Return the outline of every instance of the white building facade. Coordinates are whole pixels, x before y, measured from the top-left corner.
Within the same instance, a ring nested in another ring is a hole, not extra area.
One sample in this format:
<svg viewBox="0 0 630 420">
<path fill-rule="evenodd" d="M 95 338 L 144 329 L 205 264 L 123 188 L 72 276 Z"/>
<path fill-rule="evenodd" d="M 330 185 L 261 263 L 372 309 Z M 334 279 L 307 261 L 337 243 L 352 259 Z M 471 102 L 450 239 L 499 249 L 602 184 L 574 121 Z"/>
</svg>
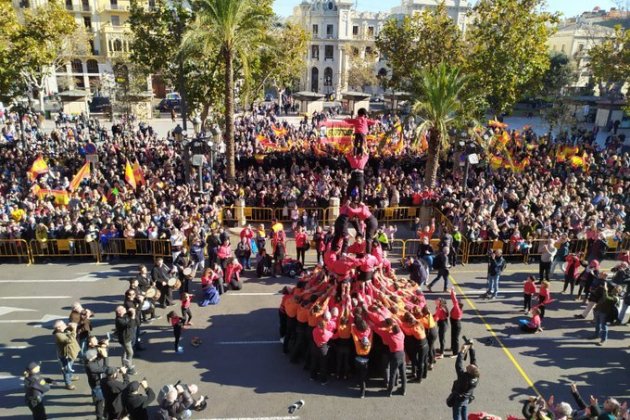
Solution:
<svg viewBox="0 0 630 420">
<path fill-rule="evenodd" d="M 389 18 L 399 18 L 421 12 L 428 8 L 434 8 L 439 4 L 439 0 L 402 0 L 401 4 L 387 12 L 370 13 L 357 11 L 353 0 L 306 0 L 294 8 L 292 20 L 300 24 L 311 34 L 306 57 L 306 68 L 301 78 L 301 89 L 327 95 L 339 96 L 341 92 L 348 90 L 348 72 L 352 65 L 352 56 L 362 57 L 376 51 L 375 40 Z M 446 5 L 449 14 L 461 28 L 465 32 L 466 15 L 470 7 L 465 0 L 447 0 Z M 386 61 L 380 56 L 374 64 L 374 73 L 383 76 L 387 75 Z M 372 86 L 371 93 L 378 93 L 380 89 Z"/>
</svg>

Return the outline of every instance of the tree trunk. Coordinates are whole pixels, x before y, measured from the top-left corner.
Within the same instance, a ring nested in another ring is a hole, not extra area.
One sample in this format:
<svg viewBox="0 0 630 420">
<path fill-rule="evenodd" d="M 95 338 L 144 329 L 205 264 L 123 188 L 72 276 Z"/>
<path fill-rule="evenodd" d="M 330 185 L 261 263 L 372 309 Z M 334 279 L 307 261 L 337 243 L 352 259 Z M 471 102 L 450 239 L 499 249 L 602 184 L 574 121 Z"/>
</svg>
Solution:
<svg viewBox="0 0 630 420">
<path fill-rule="evenodd" d="M 441 143 L 440 142 L 439 134 L 435 129 L 430 129 L 428 135 L 428 156 L 426 165 L 425 170 L 425 184 L 430 188 L 435 187 L 437 175 L 437 171 L 439 166 L 440 150 Z"/>
<path fill-rule="evenodd" d="M 227 182 L 232 185 L 235 183 L 235 150 L 234 127 L 234 92 L 233 69 L 233 52 L 226 48 L 224 55 L 226 67 L 225 78 L 225 132 L 226 152 L 227 168 Z"/>
</svg>

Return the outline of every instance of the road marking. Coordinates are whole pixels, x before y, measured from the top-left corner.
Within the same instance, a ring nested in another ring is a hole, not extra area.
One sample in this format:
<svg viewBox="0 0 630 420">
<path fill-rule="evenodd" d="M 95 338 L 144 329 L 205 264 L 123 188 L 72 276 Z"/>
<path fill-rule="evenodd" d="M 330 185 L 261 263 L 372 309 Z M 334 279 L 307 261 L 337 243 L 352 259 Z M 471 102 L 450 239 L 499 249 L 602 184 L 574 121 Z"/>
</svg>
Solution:
<svg viewBox="0 0 630 420">
<path fill-rule="evenodd" d="M 10 297 L 0 297 L 0 300 L 15 300 L 46 299 L 67 299 L 72 297 L 70 296 L 14 296 Z"/>
<path fill-rule="evenodd" d="M 30 319 L 32 320 L 26 319 L 20 319 L 0 320 L 0 323 L 6 324 L 23 323 L 37 323 L 36 327 L 41 329 L 42 325 L 48 322 L 60 319 L 65 319 L 68 317 L 65 315 L 54 315 L 46 314 L 41 318 L 36 320 Z"/>
<path fill-rule="evenodd" d="M 221 296 L 264 296 L 281 295 L 281 293 L 273 292 L 246 292 L 242 293 L 240 292 L 236 293 L 228 292 L 230 293 L 225 293 Z"/>
<path fill-rule="evenodd" d="M 525 381 L 534 391 L 538 396 L 542 397 L 541 393 L 538 390 L 533 382 L 509 350 L 504 344 L 499 337 L 480 312 L 472 301 L 468 297 L 464 290 L 459 285 L 452 276 L 449 275 L 450 280 L 455 286 L 466 301 L 469 306 L 473 309 L 486 328 L 501 347 L 503 351 L 515 367 Z"/>
<path fill-rule="evenodd" d="M 216 343 L 216 344 L 223 345 L 241 345 L 262 344 L 281 344 L 281 340 L 270 340 L 268 341 L 221 341 Z"/>
<path fill-rule="evenodd" d="M 8 307 L 0 306 L 0 316 L 15 312 L 33 312 L 36 310 L 20 308 L 12 307 Z"/>
<path fill-rule="evenodd" d="M 9 283 L 77 283 L 96 282 L 102 280 L 97 278 L 80 277 L 76 279 L 60 279 L 54 280 L 46 279 L 48 280 L 36 279 L 25 279 L 17 280 L 13 279 L 7 280 L 0 280 L 0 284 Z"/>
<path fill-rule="evenodd" d="M 301 417 L 295 416 L 280 416 L 276 417 L 248 417 L 226 418 L 210 418 L 200 419 L 203 420 L 296 420 L 300 418 Z"/>
</svg>

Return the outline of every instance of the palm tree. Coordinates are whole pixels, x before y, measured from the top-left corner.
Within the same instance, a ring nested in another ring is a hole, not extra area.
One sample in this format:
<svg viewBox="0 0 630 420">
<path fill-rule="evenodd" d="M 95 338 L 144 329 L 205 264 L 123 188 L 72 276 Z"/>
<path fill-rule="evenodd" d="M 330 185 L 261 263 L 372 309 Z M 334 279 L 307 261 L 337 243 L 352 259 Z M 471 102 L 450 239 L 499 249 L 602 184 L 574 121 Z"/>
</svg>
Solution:
<svg viewBox="0 0 630 420">
<path fill-rule="evenodd" d="M 465 77 L 461 76 L 458 68 L 442 63 L 435 68 L 424 70 L 421 75 L 420 84 L 422 95 L 414 104 L 412 109 L 414 114 L 423 120 L 417 129 L 418 134 L 417 138 L 426 134 L 428 143 L 428 158 L 425 170 L 425 184 L 432 188 L 436 182 L 440 153 L 450 147 L 450 141 L 449 130 L 455 126 L 461 116 L 462 104 L 460 97 L 465 86 L 466 81 Z"/>
<path fill-rule="evenodd" d="M 224 107 L 225 126 L 224 131 L 224 140 L 226 144 L 227 170 L 227 181 L 234 184 L 235 178 L 234 105 L 234 63 L 237 58 L 243 66 L 244 77 L 249 77 L 249 68 L 248 64 L 250 55 L 264 41 L 266 28 L 271 16 L 270 10 L 265 6 L 254 0 L 201 0 L 196 4 L 197 8 L 195 19 L 183 42 L 183 48 L 194 46 L 207 53 L 218 50 L 225 66 Z"/>
</svg>

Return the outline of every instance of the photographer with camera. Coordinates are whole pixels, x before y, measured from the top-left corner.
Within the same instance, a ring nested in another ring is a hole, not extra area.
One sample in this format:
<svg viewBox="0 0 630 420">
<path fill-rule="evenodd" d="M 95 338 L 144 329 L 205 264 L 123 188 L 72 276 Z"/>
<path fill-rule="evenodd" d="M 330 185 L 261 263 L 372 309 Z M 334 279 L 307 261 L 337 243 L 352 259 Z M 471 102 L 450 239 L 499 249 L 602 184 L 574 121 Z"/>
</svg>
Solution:
<svg viewBox="0 0 630 420">
<path fill-rule="evenodd" d="M 147 407 L 155 400 L 156 396 L 155 392 L 150 388 L 146 379 L 143 379 L 141 382 L 135 381 L 131 382 L 123 392 L 123 402 L 127 415 L 130 420 L 149 420 L 149 417 Z M 141 393 L 141 387 L 145 392 L 146 394 Z"/>
<path fill-rule="evenodd" d="M 66 389 L 73 390 L 76 388 L 71 382 L 78 379 L 78 377 L 73 375 L 73 364 L 77 357 L 80 349 L 77 340 L 76 332 L 77 326 L 76 322 L 67 324 L 62 320 L 58 320 L 54 325 L 54 334 L 57 350 L 57 355 L 62 367 L 62 371 L 64 378 Z"/>
<path fill-rule="evenodd" d="M 122 363 L 128 370 L 130 375 L 135 374 L 135 368 L 133 364 L 133 359 L 134 353 L 133 346 L 135 341 L 136 325 L 136 312 L 134 308 L 127 309 L 121 305 L 116 308 L 116 313 L 115 326 L 119 342 L 123 349 Z"/>
<path fill-rule="evenodd" d="M 475 351 L 473 348 L 473 343 L 464 336 L 464 342 L 457 356 L 455 367 L 457 378 L 453 383 L 452 390 L 446 401 L 447 405 L 452 408 L 453 420 L 468 420 L 468 404 L 474 400 L 474 391 L 478 384 L 480 373 L 476 363 Z M 470 353 L 470 364 L 464 367 L 464 361 Z"/>
<path fill-rule="evenodd" d="M 40 377 L 40 364 L 37 362 L 31 362 L 24 373 L 25 401 L 32 413 L 34 420 L 43 420 L 47 419 L 43 399 L 44 394 L 50 390 L 50 385 L 54 380 L 47 378 Z"/>
<path fill-rule="evenodd" d="M 110 366 L 105 369 L 106 377 L 102 378 L 100 382 L 105 404 L 105 414 L 107 419 L 112 420 L 120 418 L 124 410 L 122 404 L 122 399 L 117 397 L 122 393 L 129 383 L 129 379 L 127 375 L 127 370 L 124 366 L 119 369 Z"/>
</svg>

